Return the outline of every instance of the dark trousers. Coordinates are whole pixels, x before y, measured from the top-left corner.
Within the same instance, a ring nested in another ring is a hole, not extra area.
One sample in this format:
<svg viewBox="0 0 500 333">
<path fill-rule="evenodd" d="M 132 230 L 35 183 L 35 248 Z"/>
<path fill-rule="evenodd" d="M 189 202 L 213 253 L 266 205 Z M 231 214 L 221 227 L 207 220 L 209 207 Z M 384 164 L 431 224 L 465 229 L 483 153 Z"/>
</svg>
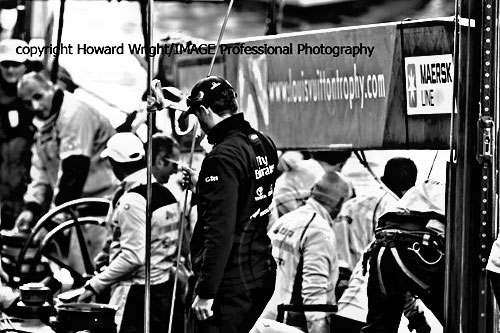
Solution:
<svg viewBox="0 0 500 333">
<path fill-rule="evenodd" d="M 361 329 L 364 325 L 365 323 L 363 322 L 340 316 L 333 314 L 331 317 L 331 331 L 333 332 L 352 333 L 360 333 Z"/>
<path fill-rule="evenodd" d="M 212 308 L 213 312 L 213 316 L 203 321 L 197 320 L 192 310 L 189 316 L 190 327 L 189 332 L 198 333 L 245 333 L 249 332 L 261 314 L 267 304 L 273 293 L 275 284 L 275 272 L 273 271 L 254 288 L 237 293 L 232 293 L 226 295 L 222 293 L 217 295 Z"/>
<path fill-rule="evenodd" d="M 490 280 L 497 304 L 500 305 L 500 274 L 490 271 L 487 272 L 487 273 Z"/>
<path fill-rule="evenodd" d="M 409 272 L 419 279 L 423 286 L 407 275 L 398 263 L 390 247 L 382 247 L 374 251 L 370 259 L 370 265 L 368 285 L 368 309 L 367 322 L 361 331 L 362 333 L 378 332 L 389 333 L 397 333 L 405 303 L 405 295 L 407 291 L 421 299 L 424 303 L 434 314 L 438 320 L 442 322 L 444 302 L 444 255 L 438 262 L 433 264 L 440 256 L 436 249 L 422 247 L 421 254 L 424 259 L 432 264 L 426 263 L 413 251 L 407 248 L 412 246 L 413 242 L 398 244 L 395 248 L 402 262 Z"/>
<path fill-rule="evenodd" d="M 173 278 L 162 284 L 151 286 L 150 327 L 150 333 L 164 333 L 168 332 L 168 324 L 170 313 L 170 306 L 172 297 L 173 284 L 174 280 Z M 144 297 L 145 289 L 143 285 L 133 285 L 130 290 L 127 298 L 120 330 L 120 333 L 135 333 L 144 332 Z M 179 291 L 176 298 L 174 310 L 172 332 L 179 333 L 185 332 L 185 308 Z M 182 290 L 182 287 L 178 283 L 177 290 Z"/>
</svg>

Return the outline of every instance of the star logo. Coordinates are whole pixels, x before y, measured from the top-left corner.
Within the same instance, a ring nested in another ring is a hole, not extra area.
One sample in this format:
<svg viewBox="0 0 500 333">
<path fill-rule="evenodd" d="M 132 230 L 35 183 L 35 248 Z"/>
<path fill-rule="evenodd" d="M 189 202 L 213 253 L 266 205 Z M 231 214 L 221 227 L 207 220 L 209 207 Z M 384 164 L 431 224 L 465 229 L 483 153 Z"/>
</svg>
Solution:
<svg viewBox="0 0 500 333">
<path fill-rule="evenodd" d="M 407 67 L 407 97 L 408 105 L 411 109 L 417 107 L 417 92 L 416 81 L 415 64 L 408 64 Z"/>
</svg>

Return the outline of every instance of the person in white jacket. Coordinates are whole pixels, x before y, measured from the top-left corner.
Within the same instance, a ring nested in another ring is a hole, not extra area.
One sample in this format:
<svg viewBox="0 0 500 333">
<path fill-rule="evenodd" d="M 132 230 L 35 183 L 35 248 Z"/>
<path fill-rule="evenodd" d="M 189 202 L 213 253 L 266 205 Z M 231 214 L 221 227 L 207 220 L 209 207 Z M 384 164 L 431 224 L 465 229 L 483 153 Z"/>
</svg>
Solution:
<svg viewBox="0 0 500 333">
<path fill-rule="evenodd" d="M 338 263 L 335 242 L 335 237 L 332 227 L 333 220 L 338 213 L 344 201 L 352 195 L 352 190 L 348 182 L 337 172 L 328 172 L 315 184 L 305 205 L 281 217 L 275 224 L 269 234 L 273 245 L 273 256 L 278 266 L 275 291 L 260 318 L 276 319 L 277 314 L 277 305 L 282 303 L 305 304 L 335 304 L 335 288 L 338 277 Z M 329 332 L 328 314 L 323 312 L 311 312 L 304 315 L 289 313 L 286 318 L 285 323 L 310 332 Z"/>
<path fill-rule="evenodd" d="M 85 291 L 77 301 L 89 301 L 94 294 L 100 294 L 106 287 L 111 287 L 111 298 L 109 303 L 117 307 L 116 321 L 119 333 L 140 332 L 143 328 L 145 269 L 145 250 L 146 182 L 145 153 L 141 140 L 132 133 L 117 133 L 109 140 L 106 148 L 101 155 L 109 160 L 118 179 L 122 180 L 121 186 L 116 195 L 117 199 L 109 225 L 112 236 L 109 252 L 109 265 L 87 282 Z M 169 174 L 173 172 L 173 168 L 166 168 L 165 179 L 156 170 L 152 178 L 151 225 L 151 311 L 150 315 L 151 333 L 167 332 L 168 328 L 168 320 L 174 280 L 174 262 L 177 252 L 179 225 L 181 211 L 175 196 L 158 182 L 165 181 Z M 172 332 L 184 332 L 184 313 L 178 297 L 176 300 Z M 168 151 L 162 152 L 165 163 L 172 166 L 177 163 L 179 152 L 178 146 L 172 146 Z M 153 148 L 155 165 L 160 151 Z"/>
<path fill-rule="evenodd" d="M 30 173 L 31 181 L 24 196 L 24 209 L 17 218 L 15 224 L 18 229 L 28 232 L 41 216 L 50 209 L 52 203 L 56 206 L 83 197 L 93 197 L 110 198 L 117 187 L 118 182 L 113 173 L 108 163 L 100 157 L 100 153 L 105 149 L 106 143 L 115 132 L 110 122 L 101 112 L 54 84 L 41 73 L 31 72 L 23 76 L 18 83 L 18 95 L 25 107 L 34 117 L 33 121 L 36 128 L 35 141 L 32 149 L 33 153 Z"/>
</svg>

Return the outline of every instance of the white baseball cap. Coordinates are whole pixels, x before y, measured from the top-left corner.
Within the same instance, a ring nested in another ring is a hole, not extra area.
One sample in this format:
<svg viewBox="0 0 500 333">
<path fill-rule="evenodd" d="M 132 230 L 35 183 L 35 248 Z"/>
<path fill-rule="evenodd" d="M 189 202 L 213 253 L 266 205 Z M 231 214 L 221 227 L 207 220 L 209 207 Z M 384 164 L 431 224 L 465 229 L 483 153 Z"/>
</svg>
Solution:
<svg viewBox="0 0 500 333">
<path fill-rule="evenodd" d="M 16 62 L 23 63 L 28 60 L 28 55 L 20 51 L 24 47 L 28 47 L 28 43 L 22 40 L 14 39 L 5 39 L 0 42 L 0 62 L 7 61 L 12 61 Z"/>
<path fill-rule="evenodd" d="M 140 138 L 132 133 L 128 132 L 122 132 L 114 135 L 108 140 L 106 148 L 100 153 L 101 158 L 110 158 L 117 162 L 122 163 L 133 162 L 141 160 L 145 155 L 145 151 L 143 145 L 143 143 Z"/>
</svg>

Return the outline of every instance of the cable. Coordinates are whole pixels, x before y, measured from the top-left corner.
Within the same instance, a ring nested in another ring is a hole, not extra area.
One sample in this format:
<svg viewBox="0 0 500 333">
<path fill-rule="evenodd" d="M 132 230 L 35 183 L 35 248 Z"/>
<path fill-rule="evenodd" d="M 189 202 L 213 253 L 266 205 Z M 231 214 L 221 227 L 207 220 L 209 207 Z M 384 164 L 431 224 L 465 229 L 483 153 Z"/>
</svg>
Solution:
<svg viewBox="0 0 500 333">
<path fill-rule="evenodd" d="M 397 195 L 384 184 L 377 176 L 373 171 L 369 164 L 368 163 L 364 154 L 364 151 L 360 150 L 354 150 L 354 155 L 358 158 L 359 162 L 363 165 L 372 176 L 377 183 L 388 193 L 398 200 L 400 199 Z"/>
<path fill-rule="evenodd" d="M 183 212 L 181 216 L 181 221 L 178 244 L 175 274 L 174 275 L 174 282 L 172 294 L 170 313 L 169 318 L 168 333 L 171 333 L 172 329 L 173 317 L 176 295 L 178 275 L 178 267 L 180 260 L 182 247 L 184 227 L 184 222 L 187 209 L 188 191 L 186 188 Z M 212 58 L 207 77 L 211 75 L 220 44 L 222 39 L 231 10 L 234 0 L 231 0 L 228 7 L 218 38 L 216 48 L 214 54 Z M 196 134 L 198 130 L 198 122 L 196 122 L 193 129 L 193 134 L 190 153 L 189 168 L 192 168 L 193 159 L 196 140 Z"/>
</svg>

